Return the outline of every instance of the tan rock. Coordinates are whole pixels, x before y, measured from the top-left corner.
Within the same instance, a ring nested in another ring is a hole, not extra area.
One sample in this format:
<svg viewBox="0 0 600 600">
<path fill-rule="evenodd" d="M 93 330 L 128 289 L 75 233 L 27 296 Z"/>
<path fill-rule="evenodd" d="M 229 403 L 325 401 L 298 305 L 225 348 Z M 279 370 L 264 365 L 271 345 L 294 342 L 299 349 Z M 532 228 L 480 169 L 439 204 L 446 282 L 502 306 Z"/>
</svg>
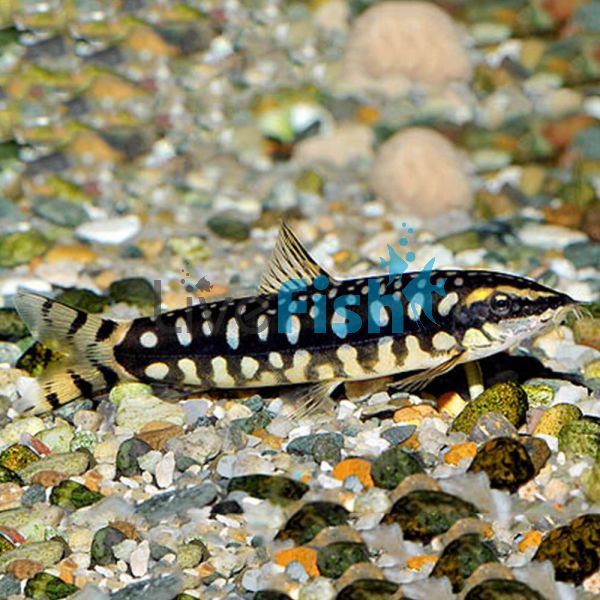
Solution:
<svg viewBox="0 0 600 600">
<path fill-rule="evenodd" d="M 450 16 L 434 4 L 426 2 L 398 2 L 388 1 L 375 4 L 356 19 L 349 36 L 343 62 L 344 78 L 352 86 L 375 89 L 391 95 L 402 93 L 411 81 L 437 85 L 457 80 L 468 81 L 471 77 L 473 69 L 467 52 L 463 44 L 460 31 Z"/>
<path fill-rule="evenodd" d="M 374 139 L 372 129 L 364 125 L 352 123 L 342 123 L 331 132 L 308 138 L 298 143 L 294 151 L 294 161 L 303 164 L 312 164 L 320 162 L 326 162 L 341 167 L 354 160 L 372 157 L 372 146 Z"/>
<path fill-rule="evenodd" d="M 426 218 L 438 215 L 449 210 L 469 210 L 473 204 L 473 194 L 467 174 L 460 156 L 454 147 L 444 136 L 433 130 L 417 127 L 400 131 L 382 145 L 374 162 L 370 177 L 371 188 L 397 211 Z"/>
</svg>

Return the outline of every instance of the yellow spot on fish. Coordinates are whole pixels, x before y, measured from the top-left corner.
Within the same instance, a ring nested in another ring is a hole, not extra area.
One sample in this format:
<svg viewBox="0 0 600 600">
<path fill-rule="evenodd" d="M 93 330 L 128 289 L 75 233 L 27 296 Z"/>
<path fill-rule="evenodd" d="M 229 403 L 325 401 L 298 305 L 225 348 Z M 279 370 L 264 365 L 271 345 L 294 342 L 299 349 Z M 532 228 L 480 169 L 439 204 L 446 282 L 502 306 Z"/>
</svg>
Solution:
<svg viewBox="0 0 600 600">
<path fill-rule="evenodd" d="M 149 377 L 156 380 L 163 380 L 169 372 L 169 368 L 167 364 L 163 362 L 156 362 L 152 363 L 145 368 L 145 374 Z"/>
<path fill-rule="evenodd" d="M 344 371 L 348 377 L 359 378 L 364 377 L 365 375 L 364 371 L 357 360 L 357 350 L 348 344 L 344 344 L 338 348 L 336 353 L 343 366 Z"/>
<path fill-rule="evenodd" d="M 274 367 L 279 369 L 283 367 L 283 362 L 282 355 L 278 352 L 270 352 L 268 358 L 270 364 Z"/>
<path fill-rule="evenodd" d="M 394 371 L 396 364 L 396 358 L 393 352 L 393 338 L 389 336 L 385 336 L 378 341 L 378 358 L 377 362 L 374 366 L 375 371 L 380 374 L 386 374 Z"/>
<path fill-rule="evenodd" d="M 189 330 L 185 317 L 179 317 L 176 321 L 175 325 L 176 329 L 176 335 L 179 342 L 181 346 L 186 346 L 190 345 L 192 341 L 192 337 Z"/>
<path fill-rule="evenodd" d="M 465 333 L 463 337 L 462 343 L 465 347 L 469 348 L 473 348 L 488 347 L 491 345 L 490 341 L 479 329 L 473 328 L 469 328 Z"/>
<path fill-rule="evenodd" d="M 140 342 L 143 347 L 148 348 L 152 348 L 157 345 L 158 339 L 155 333 L 151 331 L 145 331 L 140 337 Z"/>
<path fill-rule="evenodd" d="M 180 369 L 184 375 L 184 383 L 191 385 L 199 385 L 203 383 L 199 376 L 198 376 L 196 363 L 191 359 L 187 358 L 183 358 L 178 360 L 178 365 Z"/>
<path fill-rule="evenodd" d="M 248 356 L 244 356 L 241 361 L 241 372 L 247 379 L 251 379 L 255 375 L 259 368 L 259 364 L 257 360 Z"/>
<path fill-rule="evenodd" d="M 324 380 L 333 379 L 335 376 L 334 369 L 329 365 L 320 365 L 316 367 L 317 373 L 320 380 Z"/>
<path fill-rule="evenodd" d="M 452 348 L 456 345 L 456 341 L 453 336 L 443 331 L 440 331 L 434 335 L 432 339 L 433 345 L 435 349 L 440 351 L 444 351 L 448 350 Z"/>
<path fill-rule="evenodd" d="M 311 357 L 309 352 L 305 350 L 299 350 L 294 353 L 293 360 L 293 366 L 290 368 L 285 370 L 284 373 L 288 381 L 296 383 L 306 381 L 306 368 L 310 362 Z"/>
<path fill-rule="evenodd" d="M 234 386 L 235 382 L 233 378 L 228 371 L 228 364 L 225 358 L 221 356 L 211 359 L 211 364 L 213 372 L 213 380 L 216 386 L 225 387 L 230 387 Z"/>
<path fill-rule="evenodd" d="M 437 309 L 441 316 L 447 316 L 455 305 L 459 300 L 459 295 L 455 292 L 451 292 L 444 297 L 439 303 Z"/>
</svg>

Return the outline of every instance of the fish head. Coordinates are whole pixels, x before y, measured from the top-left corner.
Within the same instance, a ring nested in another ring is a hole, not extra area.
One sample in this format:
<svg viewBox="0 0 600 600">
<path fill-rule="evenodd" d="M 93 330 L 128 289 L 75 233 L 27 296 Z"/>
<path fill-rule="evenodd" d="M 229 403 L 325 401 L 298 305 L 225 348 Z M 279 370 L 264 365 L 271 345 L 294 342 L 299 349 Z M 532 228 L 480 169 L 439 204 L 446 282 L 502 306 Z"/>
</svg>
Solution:
<svg viewBox="0 0 600 600">
<path fill-rule="evenodd" d="M 523 277 L 488 271 L 467 271 L 459 277 L 448 278 L 445 289 L 447 295 L 455 293 L 458 298 L 451 313 L 454 328 L 458 332 L 461 344 L 474 359 L 490 355 L 515 345 L 524 339 L 537 334 L 545 329 L 560 324 L 571 311 L 577 313 L 578 303 L 568 295 Z M 452 285 L 458 280 L 461 285 Z"/>
</svg>

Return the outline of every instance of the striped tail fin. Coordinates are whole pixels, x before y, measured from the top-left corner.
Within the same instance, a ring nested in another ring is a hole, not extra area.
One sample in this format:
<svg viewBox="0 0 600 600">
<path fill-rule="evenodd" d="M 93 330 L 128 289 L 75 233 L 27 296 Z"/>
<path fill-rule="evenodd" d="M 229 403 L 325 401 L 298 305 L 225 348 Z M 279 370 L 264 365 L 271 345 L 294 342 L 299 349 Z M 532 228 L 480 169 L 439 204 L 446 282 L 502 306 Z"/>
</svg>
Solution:
<svg viewBox="0 0 600 600">
<path fill-rule="evenodd" d="M 17 310 L 33 335 L 50 348 L 64 355 L 62 359 L 44 373 L 35 392 L 24 398 L 21 406 L 15 407 L 22 411 L 28 411 L 36 414 L 43 413 L 82 396 L 89 398 L 95 393 L 109 388 L 127 375 L 115 360 L 113 348 L 123 337 L 128 327 L 128 323 L 122 323 L 92 315 L 59 302 L 30 292 L 19 292 L 14 301 Z"/>
</svg>

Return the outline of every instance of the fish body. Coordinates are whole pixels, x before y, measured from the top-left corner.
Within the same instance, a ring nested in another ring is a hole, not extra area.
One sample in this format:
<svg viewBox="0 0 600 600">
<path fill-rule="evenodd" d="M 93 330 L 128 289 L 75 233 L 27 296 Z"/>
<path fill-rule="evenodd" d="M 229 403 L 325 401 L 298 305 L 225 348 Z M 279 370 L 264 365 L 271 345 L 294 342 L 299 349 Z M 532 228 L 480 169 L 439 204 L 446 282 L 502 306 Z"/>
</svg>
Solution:
<svg viewBox="0 0 600 600">
<path fill-rule="evenodd" d="M 420 370 L 413 381 L 429 380 L 459 364 L 498 353 L 551 324 L 561 312 L 575 304 L 570 297 L 525 278 L 484 270 L 437 270 L 428 272 L 428 293 L 415 303 L 415 293 L 405 293 L 421 285 L 422 272 L 338 280 L 325 273 L 285 225 L 257 295 L 206 303 L 121 323 L 93 316 L 34 294 L 24 293 L 17 297 L 16 306 L 36 336 L 67 350 L 66 363 L 44 377 L 33 409 L 45 411 L 81 395 L 90 396 L 123 380 L 217 388 L 253 388 L 304 383 L 311 394 L 324 395 L 340 381 L 364 380 Z M 295 284 L 282 295 L 282 287 L 292 280 Z"/>
</svg>

